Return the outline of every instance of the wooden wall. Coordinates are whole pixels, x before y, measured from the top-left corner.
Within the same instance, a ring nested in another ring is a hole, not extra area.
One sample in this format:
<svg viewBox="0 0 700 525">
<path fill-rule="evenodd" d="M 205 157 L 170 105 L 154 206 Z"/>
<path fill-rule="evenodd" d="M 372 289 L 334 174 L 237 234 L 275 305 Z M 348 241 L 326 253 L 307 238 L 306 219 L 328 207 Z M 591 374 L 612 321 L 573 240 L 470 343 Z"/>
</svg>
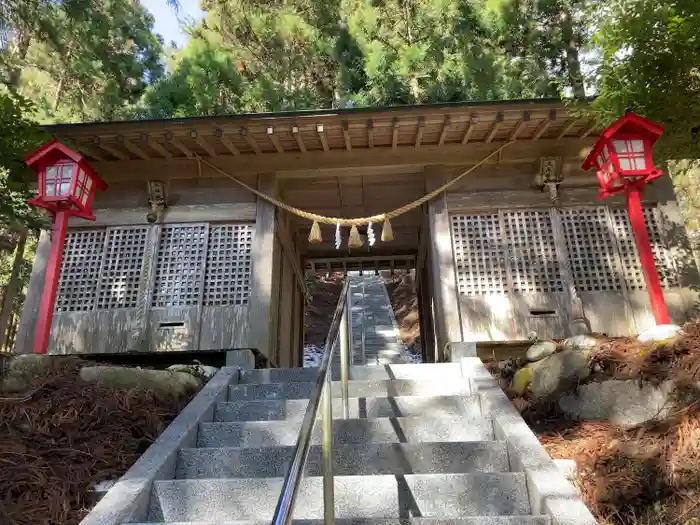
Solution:
<svg viewBox="0 0 700 525">
<path fill-rule="evenodd" d="M 581 172 L 576 166 L 564 165 L 564 180 L 560 187 L 561 208 L 554 208 L 547 192 L 534 186 L 538 165 L 482 167 L 447 192 L 446 201 L 451 223 L 451 260 L 440 254 L 433 231 L 433 283 L 442 284 L 442 290 L 435 290 L 437 304 L 452 304 L 461 321 L 462 339 L 474 341 L 523 340 L 532 330 L 542 338 L 564 337 L 570 334 L 572 317 L 572 293 L 578 293 L 593 331 L 618 336 L 634 334 L 654 325 L 646 289 L 631 269 L 637 261 L 629 231 L 625 230 L 624 203 L 619 196 L 601 201 L 597 199 L 597 183 L 593 175 Z M 678 324 L 687 320 L 697 300 L 696 288 L 700 282 L 688 245 L 669 177 L 654 182 L 645 193 L 644 204 L 659 225 L 658 256 L 665 258 L 670 276 L 664 291 L 672 320 Z M 437 168 L 425 174 L 435 179 L 434 186 L 452 177 L 460 170 L 453 168 Z M 461 260 L 459 254 L 479 253 L 477 263 Z M 538 236 L 527 233 L 536 221 L 545 232 Z M 457 334 L 441 335 L 438 327 L 438 344 L 442 346 Z M 429 210 L 432 222 L 438 221 L 440 211 L 434 207 Z M 580 277 L 586 272 L 599 275 L 589 282 Z M 470 239 L 468 246 L 456 246 L 466 238 Z M 457 329 L 448 322 L 442 331 Z M 438 314 L 437 323 L 446 322 L 443 314 Z M 460 229 L 465 230 L 461 237 L 454 235 Z"/>
</svg>

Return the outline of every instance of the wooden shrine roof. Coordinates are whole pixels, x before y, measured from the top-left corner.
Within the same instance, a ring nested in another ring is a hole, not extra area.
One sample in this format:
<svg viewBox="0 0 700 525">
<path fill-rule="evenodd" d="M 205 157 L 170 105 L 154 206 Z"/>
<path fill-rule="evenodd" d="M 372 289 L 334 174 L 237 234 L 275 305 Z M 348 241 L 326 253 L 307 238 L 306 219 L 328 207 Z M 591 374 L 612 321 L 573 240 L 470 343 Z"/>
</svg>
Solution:
<svg viewBox="0 0 700 525">
<path fill-rule="evenodd" d="M 441 104 L 391 107 L 248 114 L 178 119 L 122 121 L 101 123 L 65 124 L 47 126 L 47 130 L 60 140 L 67 142 L 97 163 L 119 161 L 193 158 L 196 154 L 202 157 L 244 157 L 248 159 L 264 156 L 269 158 L 315 152 L 366 151 L 379 148 L 397 153 L 423 147 L 438 148 L 477 144 L 496 144 L 511 140 L 526 142 L 565 139 L 570 142 L 578 140 L 589 142 L 598 134 L 594 122 L 575 116 L 562 101 L 549 99 Z"/>
</svg>

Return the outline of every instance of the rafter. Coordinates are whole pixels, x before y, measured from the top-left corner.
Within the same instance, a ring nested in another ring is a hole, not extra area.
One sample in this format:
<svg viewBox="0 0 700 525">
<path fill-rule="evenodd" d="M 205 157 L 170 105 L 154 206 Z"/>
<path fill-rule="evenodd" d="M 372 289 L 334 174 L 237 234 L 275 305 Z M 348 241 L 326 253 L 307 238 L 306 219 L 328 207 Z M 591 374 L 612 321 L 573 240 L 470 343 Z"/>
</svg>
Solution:
<svg viewBox="0 0 700 525">
<path fill-rule="evenodd" d="M 563 129 L 559 134 L 557 138 L 560 139 L 564 138 L 571 130 L 575 125 L 576 125 L 577 121 L 576 119 L 570 119 L 569 121 Z"/>
<path fill-rule="evenodd" d="M 463 144 L 467 144 L 469 141 L 473 132 L 475 126 L 479 121 L 479 117 L 473 113 L 470 117 L 462 139 L 461 142 Z"/>
<path fill-rule="evenodd" d="M 539 125 L 532 139 L 533 140 L 539 140 L 542 135 L 546 132 L 553 122 L 555 122 L 557 117 L 555 109 L 549 112 L 548 118 L 542 121 Z"/>
<path fill-rule="evenodd" d="M 240 151 L 238 149 L 230 140 L 224 133 L 221 129 L 217 128 L 215 131 L 215 135 L 221 143 L 231 154 L 235 156 L 240 155 Z"/>
<path fill-rule="evenodd" d="M 448 114 L 444 118 L 443 124 L 439 138 L 438 145 L 442 146 L 444 143 L 447 135 L 451 127 L 451 118 Z"/>
<path fill-rule="evenodd" d="M 306 153 L 306 148 L 302 135 L 301 135 L 299 127 L 295 124 L 292 128 L 292 134 L 293 134 L 300 151 L 303 153 Z"/>
<path fill-rule="evenodd" d="M 180 151 L 186 156 L 190 158 L 194 156 L 193 152 L 188 148 L 177 138 L 171 133 L 166 133 L 166 139 L 169 143 Z"/>
<path fill-rule="evenodd" d="M 522 131 L 527 125 L 530 121 L 531 115 L 529 111 L 523 112 L 523 116 L 510 136 L 509 139 L 511 141 L 517 140 L 517 138 Z"/>
<path fill-rule="evenodd" d="M 116 148 L 108 144 L 103 143 L 100 138 L 94 136 L 93 142 L 94 146 L 103 150 L 115 157 L 121 160 L 127 160 L 128 156 Z"/>
<path fill-rule="evenodd" d="M 102 154 L 98 151 L 94 144 L 76 143 L 78 150 L 100 162 L 104 162 L 106 160 Z"/>
<path fill-rule="evenodd" d="M 425 118 L 421 116 L 421 117 L 418 118 L 417 125 L 417 129 L 415 143 L 415 147 L 418 148 L 420 147 L 424 131 L 425 122 Z"/>
<path fill-rule="evenodd" d="M 317 124 L 316 130 L 322 145 L 323 149 L 326 153 L 329 149 L 326 137 L 324 133 L 324 128 L 323 124 Z"/>
<path fill-rule="evenodd" d="M 215 157 L 217 156 L 216 152 L 206 139 L 195 130 L 191 130 L 190 135 L 201 148 L 205 150 L 210 157 Z"/>
<path fill-rule="evenodd" d="M 262 153 L 257 143 L 254 138 L 250 135 L 249 130 L 245 127 L 240 127 L 240 134 L 258 156 Z"/>
<path fill-rule="evenodd" d="M 592 122 L 583 132 L 580 136 L 581 140 L 586 138 L 597 128 L 597 124 L 596 122 Z"/>
<path fill-rule="evenodd" d="M 141 135 L 141 142 L 144 146 L 148 146 L 163 157 L 167 159 L 173 158 L 173 154 L 168 150 L 164 146 L 145 133 Z"/>
<path fill-rule="evenodd" d="M 374 124 L 373 122 L 370 118 L 367 122 L 367 130 L 368 144 L 369 148 L 374 148 Z"/>
<path fill-rule="evenodd" d="M 399 131 L 399 122 L 398 118 L 394 118 L 392 122 L 392 149 L 396 149 L 398 147 Z"/>
<path fill-rule="evenodd" d="M 485 142 L 488 143 L 492 142 L 501 126 L 504 121 L 504 114 L 501 112 L 497 114 L 496 119 L 493 123 L 485 139 Z"/>
<path fill-rule="evenodd" d="M 267 135 L 269 139 L 279 154 L 280 153 L 284 153 L 285 151 L 277 136 L 274 133 L 274 128 L 271 126 L 267 126 Z"/>
<path fill-rule="evenodd" d="M 132 142 L 128 139 L 121 135 L 117 136 L 117 142 L 128 150 L 144 160 L 148 160 L 150 159 L 149 155 L 145 152 L 137 145 Z"/>
<path fill-rule="evenodd" d="M 345 145 L 346 150 L 348 151 L 352 150 L 352 145 L 351 138 L 349 132 L 349 124 L 347 120 L 344 120 L 342 123 L 343 134 Z"/>
</svg>

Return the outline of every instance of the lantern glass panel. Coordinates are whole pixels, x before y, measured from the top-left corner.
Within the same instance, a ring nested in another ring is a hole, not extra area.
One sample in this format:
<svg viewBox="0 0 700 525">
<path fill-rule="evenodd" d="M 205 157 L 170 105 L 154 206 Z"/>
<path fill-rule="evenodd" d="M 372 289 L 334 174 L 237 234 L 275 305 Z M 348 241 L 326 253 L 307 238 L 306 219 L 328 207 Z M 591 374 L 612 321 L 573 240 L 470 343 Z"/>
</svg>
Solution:
<svg viewBox="0 0 700 525">
<path fill-rule="evenodd" d="M 44 195 L 47 197 L 52 197 L 56 196 L 56 186 L 58 170 L 58 167 L 54 166 L 46 167 L 45 173 L 44 190 Z"/>
<path fill-rule="evenodd" d="M 602 170 L 613 171 L 609 151 L 607 146 L 604 146 L 601 151 L 597 158 L 598 168 Z"/>
<path fill-rule="evenodd" d="M 66 164 L 58 167 L 60 171 L 60 178 L 57 182 L 57 196 L 68 196 L 70 193 L 70 188 L 74 172 L 75 166 L 71 164 Z"/>
<path fill-rule="evenodd" d="M 79 168 L 77 180 L 75 188 L 75 193 L 74 195 L 76 198 L 83 206 L 87 203 L 91 181 L 89 177 L 85 171 L 81 168 Z"/>
<path fill-rule="evenodd" d="M 617 154 L 621 170 L 626 171 L 641 171 L 646 169 L 645 149 L 643 140 L 614 140 L 613 145 Z"/>
</svg>

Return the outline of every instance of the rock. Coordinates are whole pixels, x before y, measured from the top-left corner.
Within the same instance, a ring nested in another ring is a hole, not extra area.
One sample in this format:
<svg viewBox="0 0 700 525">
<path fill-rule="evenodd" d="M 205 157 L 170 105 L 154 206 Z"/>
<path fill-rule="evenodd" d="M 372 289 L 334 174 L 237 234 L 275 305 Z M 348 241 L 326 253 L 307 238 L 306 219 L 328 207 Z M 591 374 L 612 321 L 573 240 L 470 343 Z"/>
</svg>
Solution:
<svg viewBox="0 0 700 525">
<path fill-rule="evenodd" d="M 527 390 L 530 387 L 532 375 L 532 369 L 529 365 L 519 369 L 517 372 L 516 372 L 512 382 L 511 387 L 512 391 L 518 395 L 522 396 Z"/>
<path fill-rule="evenodd" d="M 606 421 L 618 425 L 636 425 L 658 417 L 663 419 L 672 409 L 671 395 L 674 390 L 674 384 L 670 381 L 666 381 L 657 387 L 645 382 L 640 389 L 638 380 L 608 380 L 610 381 L 588 383 L 577 388 L 576 393 L 563 396 L 559 401 L 560 409 L 573 418 L 583 420 L 597 420 Z"/>
<path fill-rule="evenodd" d="M 48 355 L 30 354 L 24 354 L 10 358 L 5 375 L 1 378 L 0 389 L 6 392 L 18 392 L 23 390 L 29 386 L 34 380 L 48 374 L 53 367 L 56 360 L 62 358 Z"/>
<path fill-rule="evenodd" d="M 161 395 L 168 396 L 181 396 L 198 389 L 203 385 L 202 379 L 190 373 L 164 370 L 153 370 L 113 366 L 95 366 L 91 367 L 83 367 L 80 372 L 81 379 L 88 383 L 98 383 L 108 388 L 121 389 L 141 388 L 152 390 Z"/>
<path fill-rule="evenodd" d="M 563 343 L 563 347 L 566 349 L 583 349 L 590 350 L 596 348 L 601 343 L 598 339 L 593 336 L 586 334 L 576 335 L 567 339 Z"/>
<path fill-rule="evenodd" d="M 188 373 L 201 378 L 207 381 L 213 377 L 218 372 L 218 368 L 211 366 L 203 365 L 196 363 L 189 365 L 180 364 L 172 365 L 166 369 L 170 371 Z"/>
<path fill-rule="evenodd" d="M 681 332 L 681 326 L 670 324 L 668 325 L 658 325 L 639 334 L 638 341 L 643 342 L 658 341 L 662 341 L 674 338 Z"/>
<path fill-rule="evenodd" d="M 590 375 L 589 352 L 578 349 L 567 349 L 550 356 L 536 363 L 532 368 L 531 392 L 538 398 L 545 398 L 565 388 L 573 382 L 586 378 Z"/>
<path fill-rule="evenodd" d="M 555 352 L 557 348 L 557 344 L 551 341 L 541 341 L 543 342 L 538 342 L 529 347 L 526 353 L 526 357 L 528 361 L 533 362 L 539 361 L 551 355 Z"/>
</svg>

